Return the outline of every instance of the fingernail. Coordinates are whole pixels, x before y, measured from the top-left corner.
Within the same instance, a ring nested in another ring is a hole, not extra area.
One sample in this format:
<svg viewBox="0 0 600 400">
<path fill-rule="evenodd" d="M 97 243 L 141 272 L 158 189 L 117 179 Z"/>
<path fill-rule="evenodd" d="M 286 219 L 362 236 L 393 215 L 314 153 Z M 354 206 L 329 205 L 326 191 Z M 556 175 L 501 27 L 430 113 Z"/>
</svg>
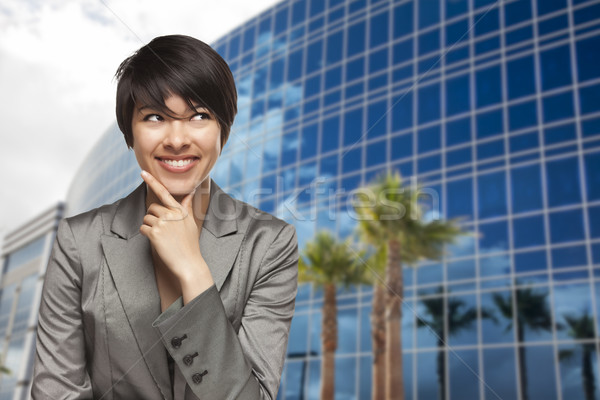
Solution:
<svg viewBox="0 0 600 400">
<path fill-rule="evenodd" d="M 142 170 L 141 173 L 142 177 L 147 177 L 148 175 L 148 173 L 144 170 Z"/>
</svg>

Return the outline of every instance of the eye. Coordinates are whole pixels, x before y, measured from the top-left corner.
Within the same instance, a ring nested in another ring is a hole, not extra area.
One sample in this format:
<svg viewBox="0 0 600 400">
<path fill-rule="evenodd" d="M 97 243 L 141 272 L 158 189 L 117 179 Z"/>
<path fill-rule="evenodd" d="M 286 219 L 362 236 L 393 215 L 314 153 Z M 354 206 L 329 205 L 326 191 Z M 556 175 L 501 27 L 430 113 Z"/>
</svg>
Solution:
<svg viewBox="0 0 600 400">
<path fill-rule="evenodd" d="M 191 121 L 194 121 L 207 120 L 211 119 L 210 114 L 209 114 L 205 112 L 198 112 L 191 117 Z"/>
<path fill-rule="evenodd" d="M 146 121 L 154 122 L 158 122 L 163 121 L 163 119 L 160 115 L 156 114 L 149 114 L 145 116 L 144 116 L 143 120 Z"/>
</svg>

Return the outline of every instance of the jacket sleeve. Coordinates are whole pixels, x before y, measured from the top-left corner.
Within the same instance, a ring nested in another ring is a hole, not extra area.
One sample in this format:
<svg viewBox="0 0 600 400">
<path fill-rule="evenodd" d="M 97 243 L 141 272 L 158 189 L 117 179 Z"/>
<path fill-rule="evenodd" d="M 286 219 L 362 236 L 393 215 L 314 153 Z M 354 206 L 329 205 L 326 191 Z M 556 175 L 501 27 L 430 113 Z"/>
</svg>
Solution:
<svg viewBox="0 0 600 400">
<path fill-rule="evenodd" d="M 81 306 L 81 284 L 82 270 L 74 237 L 67 220 L 62 220 L 59 225 L 56 238 L 48 265 L 42 293 L 38 319 L 35 359 L 31 394 L 33 399 L 93 399 L 92 386 L 86 367 L 85 347 Z"/>
<path fill-rule="evenodd" d="M 272 400 L 276 399 L 287 347 L 290 323 L 293 315 L 297 284 L 297 268 L 298 256 L 295 229 L 287 224 L 279 233 L 268 249 L 261 263 L 259 273 L 243 311 L 240 328 L 237 334 L 228 319 L 218 291 L 214 285 L 184 306 L 179 302 L 173 305 L 157 318 L 153 325 L 158 329 L 164 343 L 186 380 L 187 384 L 199 399 L 225 399 Z"/>
</svg>

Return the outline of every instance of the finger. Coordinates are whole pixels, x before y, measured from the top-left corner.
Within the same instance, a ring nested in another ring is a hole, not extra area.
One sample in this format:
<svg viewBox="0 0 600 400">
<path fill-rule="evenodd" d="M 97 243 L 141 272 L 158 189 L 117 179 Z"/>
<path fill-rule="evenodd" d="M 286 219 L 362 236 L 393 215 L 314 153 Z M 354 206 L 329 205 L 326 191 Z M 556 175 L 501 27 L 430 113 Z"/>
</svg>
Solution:
<svg viewBox="0 0 600 400">
<path fill-rule="evenodd" d="M 155 178 L 151 174 L 146 171 L 142 170 L 141 174 L 142 178 L 159 199 L 164 206 L 178 208 L 180 205 L 172 196 L 164 186 Z"/>
<path fill-rule="evenodd" d="M 147 214 L 153 215 L 159 218 L 161 218 L 165 216 L 171 209 L 164 206 L 156 203 L 152 203 L 148 208 L 147 210 Z"/>
<path fill-rule="evenodd" d="M 159 218 L 154 215 L 148 214 L 146 214 L 143 219 L 143 224 L 147 226 L 152 227 L 156 225 L 160 220 Z"/>
</svg>

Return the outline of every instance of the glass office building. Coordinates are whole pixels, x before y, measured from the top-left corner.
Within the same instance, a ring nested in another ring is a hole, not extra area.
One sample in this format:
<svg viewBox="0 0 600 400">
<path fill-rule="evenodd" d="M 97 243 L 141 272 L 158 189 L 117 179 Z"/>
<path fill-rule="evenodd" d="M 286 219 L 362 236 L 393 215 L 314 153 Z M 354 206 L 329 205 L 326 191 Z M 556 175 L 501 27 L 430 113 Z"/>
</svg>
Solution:
<svg viewBox="0 0 600 400">
<path fill-rule="evenodd" d="M 352 191 L 390 168 L 422 184 L 440 200 L 432 205 L 430 217 L 459 218 L 465 229 L 473 233 L 448 249 L 445 259 L 405 269 L 405 294 L 402 326 L 406 399 L 446 399 L 599 399 L 600 261 L 600 6 L 600 1 L 568 0 L 288 0 L 280 3 L 213 43 L 233 69 L 239 92 L 239 112 L 229 140 L 212 176 L 218 184 L 236 196 L 296 225 L 301 247 L 320 229 L 329 229 L 343 239 L 352 234 L 356 222 L 347 201 Z M 372 358 L 370 331 L 371 287 L 364 286 L 338 291 L 339 344 L 336 354 L 336 399 L 370 399 Z M 118 129 L 113 125 L 91 153 L 72 184 L 67 201 L 67 215 L 80 212 L 126 195 L 140 182 L 139 170 Z M 299 290 L 279 399 L 315 399 L 319 397 L 322 291 L 305 284 Z"/>
<path fill-rule="evenodd" d="M 0 375 L 0 400 L 20 400 L 28 398 L 35 345 L 35 330 L 44 273 L 59 220 L 63 217 L 63 204 L 58 204 L 10 232 L 5 236 L 2 248 L 0 283 L 0 364 L 8 369 L 9 373 Z"/>
</svg>

